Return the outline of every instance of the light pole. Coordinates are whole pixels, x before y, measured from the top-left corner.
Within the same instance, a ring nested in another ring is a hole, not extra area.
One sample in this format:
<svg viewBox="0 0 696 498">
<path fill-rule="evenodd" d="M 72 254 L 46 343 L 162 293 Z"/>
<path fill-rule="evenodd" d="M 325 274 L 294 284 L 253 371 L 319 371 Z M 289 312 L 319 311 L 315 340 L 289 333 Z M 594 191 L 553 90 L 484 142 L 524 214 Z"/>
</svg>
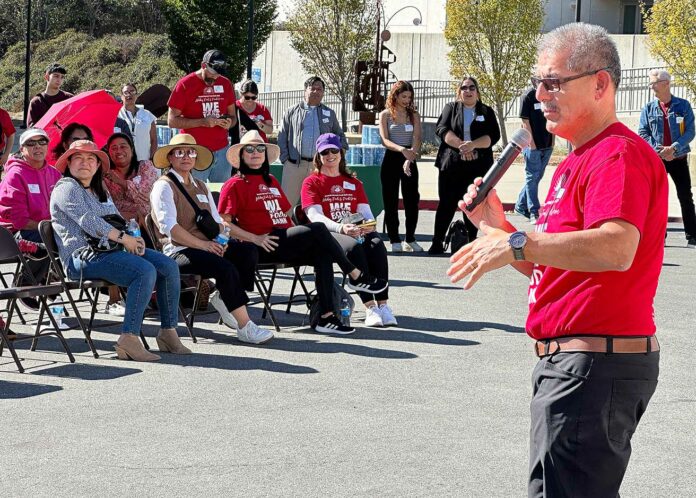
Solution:
<svg viewBox="0 0 696 498">
<path fill-rule="evenodd" d="M 254 16 L 254 0 L 248 0 L 248 23 L 247 46 L 247 79 L 251 79 L 252 74 L 253 44 Z"/>
<path fill-rule="evenodd" d="M 27 0 L 26 19 L 27 24 L 26 27 L 26 38 L 25 43 L 26 47 L 25 56 L 25 73 L 24 92 L 23 115 L 23 126 L 27 128 L 27 118 L 29 103 L 29 88 L 30 66 L 30 59 L 31 55 L 30 51 L 31 37 L 31 0 Z"/>
</svg>

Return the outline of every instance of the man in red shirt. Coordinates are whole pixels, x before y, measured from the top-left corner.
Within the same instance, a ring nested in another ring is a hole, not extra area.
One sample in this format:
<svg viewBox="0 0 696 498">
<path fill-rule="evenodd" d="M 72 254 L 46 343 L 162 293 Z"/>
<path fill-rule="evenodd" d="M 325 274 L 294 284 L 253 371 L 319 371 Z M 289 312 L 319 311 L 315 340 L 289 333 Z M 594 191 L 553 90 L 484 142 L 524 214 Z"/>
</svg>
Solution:
<svg viewBox="0 0 696 498">
<path fill-rule="evenodd" d="M 236 96 L 231 81 L 221 74 L 226 68 L 226 61 L 223 53 L 217 50 L 210 50 L 204 54 L 200 69 L 183 77 L 176 85 L 169 99 L 168 126 L 174 128 L 181 128 L 183 132 L 194 136 L 198 145 L 202 145 L 214 152 L 214 162 L 206 171 L 193 171 L 194 178 L 215 183 L 223 183 L 231 177 L 231 168 L 225 157 L 229 145 L 228 131 L 236 122 L 235 104 Z"/>
<path fill-rule="evenodd" d="M 67 72 L 64 66 L 58 63 L 53 63 L 47 67 L 44 77 L 46 81 L 46 87 L 44 92 L 38 94 L 32 98 L 29 104 L 27 120 L 27 127 L 31 128 L 45 115 L 52 105 L 68 99 L 75 95 L 60 89 L 64 82 Z"/>
<path fill-rule="evenodd" d="M 530 473 L 528 492 L 529 497 L 617 496 L 630 456 L 632 435 L 656 387 L 659 367 L 659 346 L 655 334 L 653 303 L 663 259 L 663 237 L 666 227 L 668 189 L 665 170 L 657 154 L 642 139 L 617 120 L 614 99 L 620 76 L 620 63 L 616 47 L 604 28 L 581 23 L 562 26 L 541 37 L 533 84 L 550 132 L 569 140 L 574 150 L 558 167 L 534 233 L 519 232 L 506 220 L 501 202 L 494 191 L 468 216 L 485 234 L 453 256 L 449 274 L 454 282 L 469 276 L 464 289 L 469 289 L 486 273 L 509 264 L 530 278 L 527 332 L 536 341 L 534 351 L 540 359 L 534 371 L 531 416 Z M 459 207 L 466 207 L 478 193 L 472 184 Z"/>
<path fill-rule="evenodd" d="M 8 159 L 14 145 L 14 140 L 16 131 L 8 112 L 0 107 L 0 171 L 4 166 Z"/>
</svg>

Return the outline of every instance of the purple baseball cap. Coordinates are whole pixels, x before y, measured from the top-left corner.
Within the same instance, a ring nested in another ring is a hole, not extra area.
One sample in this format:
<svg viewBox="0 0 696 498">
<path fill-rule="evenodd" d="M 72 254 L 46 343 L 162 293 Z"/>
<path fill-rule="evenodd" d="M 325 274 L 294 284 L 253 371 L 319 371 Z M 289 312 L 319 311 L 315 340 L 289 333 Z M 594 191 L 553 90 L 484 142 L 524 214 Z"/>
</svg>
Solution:
<svg viewBox="0 0 696 498">
<path fill-rule="evenodd" d="M 319 136 L 316 142 L 316 152 L 320 153 L 324 150 L 332 148 L 338 149 L 342 149 L 341 139 L 335 134 L 331 133 L 327 133 Z"/>
</svg>

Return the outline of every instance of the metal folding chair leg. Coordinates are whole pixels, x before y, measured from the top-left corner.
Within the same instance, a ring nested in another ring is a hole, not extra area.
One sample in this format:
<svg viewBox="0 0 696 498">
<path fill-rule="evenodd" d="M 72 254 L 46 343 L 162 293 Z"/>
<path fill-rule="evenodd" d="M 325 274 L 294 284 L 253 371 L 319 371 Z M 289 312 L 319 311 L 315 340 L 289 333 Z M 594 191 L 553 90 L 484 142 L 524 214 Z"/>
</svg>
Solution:
<svg viewBox="0 0 696 498">
<path fill-rule="evenodd" d="M 258 270 L 256 272 L 255 285 L 264 305 L 265 310 L 267 310 L 271 320 L 277 332 L 281 331 L 279 325 L 268 300 L 269 293 Z"/>
</svg>

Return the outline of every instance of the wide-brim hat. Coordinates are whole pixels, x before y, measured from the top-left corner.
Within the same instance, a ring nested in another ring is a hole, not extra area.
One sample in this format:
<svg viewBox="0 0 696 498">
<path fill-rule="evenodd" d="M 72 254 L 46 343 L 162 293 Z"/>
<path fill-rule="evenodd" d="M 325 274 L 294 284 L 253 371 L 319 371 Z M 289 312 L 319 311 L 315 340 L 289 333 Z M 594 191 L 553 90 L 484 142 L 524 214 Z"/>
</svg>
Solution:
<svg viewBox="0 0 696 498">
<path fill-rule="evenodd" d="M 195 138 L 189 134 L 181 133 L 173 136 L 168 145 L 163 146 L 156 151 L 153 158 L 153 163 L 155 167 L 160 169 L 167 168 L 171 166 L 168 156 L 171 150 L 180 147 L 186 147 L 194 149 L 198 152 L 194 166 L 194 169 L 201 171 L 208 169 L 213 163 L 213 154 L 207 147 L 197 144 Z"/>
<path fill-rule="evenodd" d="M 77 140 L 71 144 L 68 150 L 59 157 L 54 167 L 63 174 L 71 156 L 77 153 L 93 153 L 101 162 L 101 168 L 103 172 L 108 172 L 110 165 L 108 155 L 97 147 L 97 146 L 94 142 L 87 140 Z"/>
<path fill-rule="evenodd" d="M 280 149 L 277 145 L 268 143 L 265 142 L 257 130 L 251 130 L 244 134 L 240 142 L 229 148 L 226 154 L 226 157 L 229 163 L 235 168 L 239 169 L 240 165 L 240 150 L 247 145 L 257 145 L 261 144 L 266 146 L 266 156 L 269 164 L 274 163 L 280 156 Z"/>
</svg>

